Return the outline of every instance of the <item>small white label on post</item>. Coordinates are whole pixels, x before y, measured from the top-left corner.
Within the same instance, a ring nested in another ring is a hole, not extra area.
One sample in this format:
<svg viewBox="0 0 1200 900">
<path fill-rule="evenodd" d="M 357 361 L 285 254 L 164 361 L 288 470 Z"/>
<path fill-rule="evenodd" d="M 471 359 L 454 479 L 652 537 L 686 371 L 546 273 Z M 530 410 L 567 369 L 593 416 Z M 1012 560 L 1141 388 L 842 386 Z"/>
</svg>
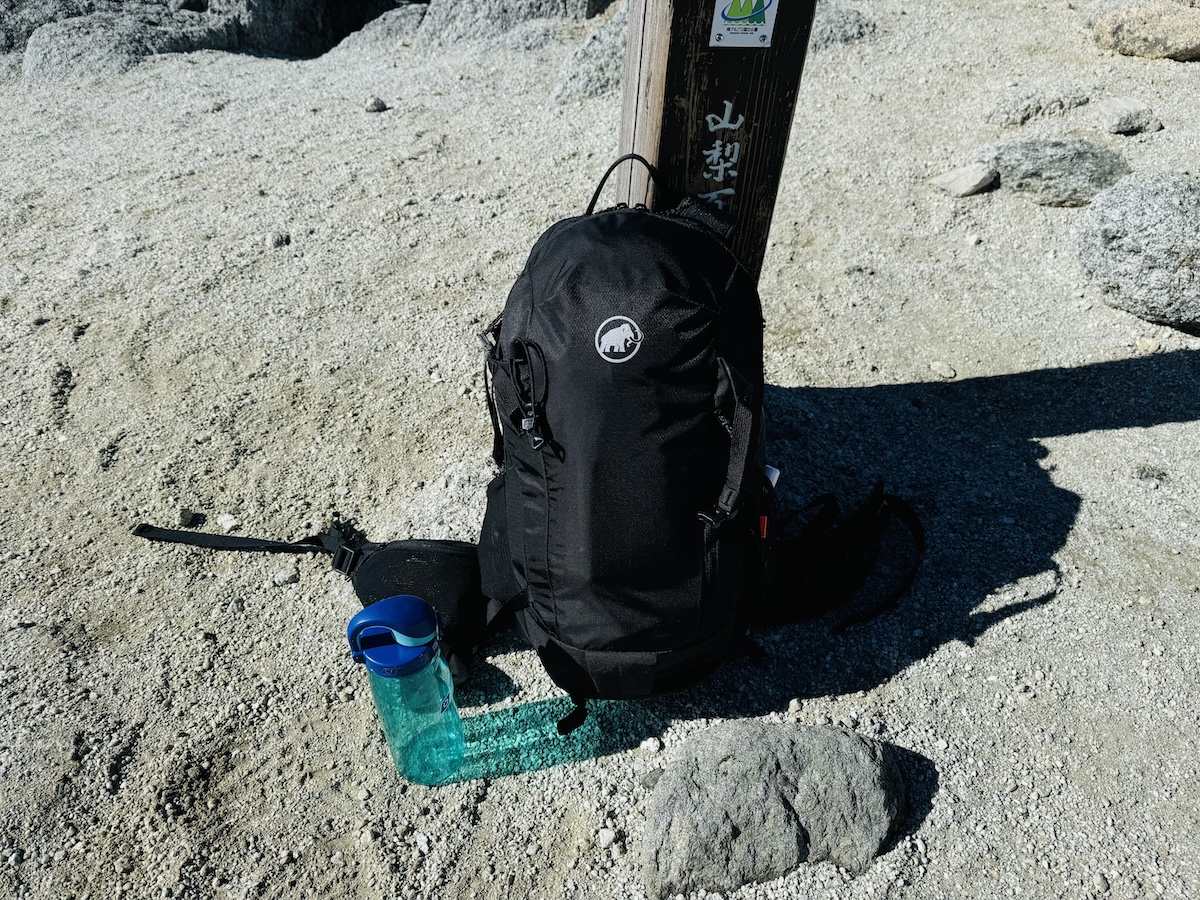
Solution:
<svg viewBox="0 0 1200 900">
<path fill-rule="evenodd" d="M 779 0 L 715 0 L 714 16 L 710 40 L 710 47 L 770 47 Z"/>
</svg>

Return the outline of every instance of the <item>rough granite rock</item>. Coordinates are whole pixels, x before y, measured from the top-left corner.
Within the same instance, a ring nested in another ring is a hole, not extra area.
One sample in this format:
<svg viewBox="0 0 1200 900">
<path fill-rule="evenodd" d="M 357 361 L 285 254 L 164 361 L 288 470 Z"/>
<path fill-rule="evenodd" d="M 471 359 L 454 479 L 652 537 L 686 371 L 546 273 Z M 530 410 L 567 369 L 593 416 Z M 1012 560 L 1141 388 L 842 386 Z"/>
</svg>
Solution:
<svg viewBox="0 0 1200 900">
<path fill-rule="evenodd" d="M 986 190 L 995 183 L 998 173 L 992 168 L 983 164 L 976 163 L 964 166 L 930 179 L 930 184 L 956 197 L 968 197 Z"/>
<path fill-rule="evenodd" d="M 359 51 L 374 47 L 381 48 L 391 48 L 410 40 L 418 29 L 427 9 L 427 3 L 400 3 L 396 8 L 388 11 L 367 23 L 360 30 L 350 33 L 338 46 L 339 50 Z"/>
<path fill-rule="evenodd" d="M 825 0 L 821 0 L 816 7 L 812 30 L 809 41 L 809 50 L 815 52 L 835 46 L 853 43 L 872 37 L 876 31 L 876 23 L 858 10 Z"/>
<path fill-rule="evenodd" d="M 1119 8 L 1097 18 L 1092 28 L 1095 41 L 1101 48 L 1113 50 L 1123 55 L 1181 61 L 1200 59 L 1200 9 L 1185 4 L 1160 0 L 1148 0 L 1144 4 Z"/>
<path fill-rule="evenodd" d="M 80 16 L 103 10 L 115 11 L 117 4 L 103 0 L 6 0 L 0 0 L 0 52 L 11 52 L 23 49 L 30 35 L 43 25 L 68 18 Z"/>
<path fill-rule="evenodd" d="M 237 22 L 239 40 L 244 47 L 262 52 L 302 57 L 316 56 L 325 52 L 346 36 L 386 11 L 397 6 L 395 0 L 201 0 L 210 14 L 230 17 Z"/>
<path fill-rule="evenodd" d="M 581 19 L 593 16 L 605 10 L 612 0 L 430 0 L 429 9 L 420 29 L 421 40 L 436 48 L 468 41 L 491 40 L 499 37 L 517 26 L 534 19 L 553 18 Z"/>
<path fill-rule="evenodd" d="M 1200 333 L 1200 175 L 1164 173 L 1136 173 L 1121 180 L 1118 184 L 1098 195 L 1080 220 L 1078 251 L 1084 268 L 1104 293 L 1106 303 L 1151 322 L 1168 325 L 1192 333 Z"/>
<path fill-rule="evenodd" d="M 1085 206 L 1101 191 L 1111 186 L 1131 170 L 1120 154 L 1084 140 L 1028 139 L 984 146 L 978 151 L 972 161 L 992 168 L 1000 174 L 1000 187 L 1027 194 L 1037 204 L 1050 206 Z"/>
<path fill-rule="evenodd" d="M 231 50 L 237 47 L 236 28 L 231 20 L 203 14 L 183 11 L 173 14 L 164 9 L 144 6 L 125 12 L 99 12 L 46 24 L 31 35 L 27 43 L 21 72 L 26 80 L 37 81 L 84 79 L 114 75 L 130 70 L 144 58 L 153 54 L 187 52 L 203 49 Z"/>
<path fill-rule="evenodd" d="M 595 97 L 619 90 L 622 82 L 628 21 L 628 4 L 623 0 L 611 19 L 594 30 L 564 61 L 550 98 L 552 103 L 563 103 Z"/>
<path fill-rule="evenodd" d="M 899 771 L 884 745 L 844 729 L 741 720 L 716 726 L 689 738 L 680 749 L 680 758 L 660 777 L 647 804 L 642 865 L 648 897 L 655 898 L 701 891 L 732 892 L 745 884 L 775 879 L 805 862 L 831 861 L 857 874 L 865 871 L 888 839 L 904 805 L 904 788 Z"/>
<path fill-rule="evenodd" d="M 1101 99 L 1096 105 L 1103 127 L 1112 134 L 1135 134 L 1159 131 L 1164 127 L 1148 105 L 1133 98 L 1122 97 Z"/>
<path fill-rule="evenodd" d="M 1003 126 L 1020 126 L 1035 118 L 1062 117 L 1071 110 L 1087 104 L 1090 100 L 1086 93 L 1076 90 L 1043 93 L 1024 93 L 1010 97 L 998 104 L 989 116 L 989 122 Z"/>
</svg>

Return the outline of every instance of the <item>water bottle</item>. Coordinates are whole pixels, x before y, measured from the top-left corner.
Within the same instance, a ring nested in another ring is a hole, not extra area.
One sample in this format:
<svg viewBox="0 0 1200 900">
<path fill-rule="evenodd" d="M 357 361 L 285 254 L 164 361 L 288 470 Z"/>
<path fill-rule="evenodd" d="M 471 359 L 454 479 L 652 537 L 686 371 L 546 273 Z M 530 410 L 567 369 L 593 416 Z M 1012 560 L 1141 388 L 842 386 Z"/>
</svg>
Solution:
<svg viewBox="0 0 1200 900">
<path fill-rule="evenodd" d="M 348 623 L 347 636 L 355 662 L 365 663 L 375 704 L 396 769 L 407 781 L 427 785 L 442 784 L 458 770 L 464 757 L 464 731 L 454 699 L 452 679 L 439 647 L 440 632 L 436 614 L 422 599 L 408 594 L 383 599 L 364 608 Z"/>
</svg>

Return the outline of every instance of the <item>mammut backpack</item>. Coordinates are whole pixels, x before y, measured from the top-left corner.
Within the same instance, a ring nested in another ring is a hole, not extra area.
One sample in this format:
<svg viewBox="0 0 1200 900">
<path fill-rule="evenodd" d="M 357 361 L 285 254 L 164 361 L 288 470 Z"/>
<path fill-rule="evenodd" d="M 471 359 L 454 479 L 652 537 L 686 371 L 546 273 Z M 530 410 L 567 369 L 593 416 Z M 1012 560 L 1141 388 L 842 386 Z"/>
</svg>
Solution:
<svg viewBox="0 0 1200 900">
<path fill-rule="evenodd" d="M 669 213 L 622 205 L 595 213 L 602 182 L 585 214 L 558 222 L 538 240 L 501 313 L 483 335 L 497 462 L 501 470 L 489 487 L 480 548 L 483 589 L 495 609 L 510 608 L 553 680 L 577 701 L 643 697 L 688 685 L 713 670 L 744 627 L 744 599 L 757 588 L 762 569 L 761 535 L 771 488 L 763 469 L 763 320 L 755 280 L 730 252 L 728 223 L 704 204 L 688 200 Z"/>
</svg>

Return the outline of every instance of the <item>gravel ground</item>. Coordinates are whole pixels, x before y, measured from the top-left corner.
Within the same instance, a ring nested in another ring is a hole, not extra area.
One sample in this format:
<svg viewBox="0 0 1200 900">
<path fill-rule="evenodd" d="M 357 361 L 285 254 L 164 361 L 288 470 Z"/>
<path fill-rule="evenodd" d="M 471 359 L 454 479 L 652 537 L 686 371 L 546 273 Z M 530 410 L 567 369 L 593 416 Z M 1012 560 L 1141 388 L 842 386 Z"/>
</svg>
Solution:
<svg viewBox="0 0 1200 900">
<path fill-rule="evenodd" d="M 24 84 L 11 57 L 0 69 L 0 459 L 0 892 L 13 897 L 644 897 L 639 848 L 649 787 L 682 739 L 717 720 L 748 717 L 846 725 L 897 747 L 913 801 L 901 835 L 862 877 L 819 863 L 733 898 L 1194 897 L 1200 894 L 1199 690 L 1200 340 L 1106 307 L 1074 251 L 1081 209 L 1041 207 L 1006 189 L 957 200 L 927 184 L 991 142 L 1030 136 L 1084 138 L 1122 153 L 1134 171 L 1185 171 L 1200 159 L 1200 64 L 1126 58 L 1095 48 L 1077 12 L 1060 2 L 874 0 L 855 7 L 875 25 L 809 56 L 763 278 L 772 457 L 793 500 L 832 488 L 853 495 L 879 474 L 921 509 L 931 549 L 914 589 L 898 610 L 837 636 L 822 622 L 762 634 L 767 663 L 733 662 L 701 689 L 655 702 L 601 705 L 573 744 L 545 740 L 517 774 L 480 759 L 480 777 L 439 789 L 405 787 L 392 772 L 364 680 L 342 646 L 356 598 L 323 558 L 212 554 L 132 539 L 135 522 L 176 525 L 183 507 L 204 516 L 203 529 L 294 539 L 323 528 L 333 509 L 354 517 L 372 538 L 477 536 L 491 448 L 474 333 L 498 311 L 536 236 L 557 218 L 580 211 L 617 147 L 619 95 L 551 105 L 560 64 L 587 34 L 586 24 L 548 27 L 544 39 L 441 49 L 353 41 L 313 61 L 291 61 L 211 52 L 155 57 L 128 74 L 74 85 Z M 544 725 L 564 702 L 530 653 L 502 634 L 460 705 L 480 722 Z M 1105 132 L 1091 107 L 1106 96 L 1147 102 L 1164 130 L 1130 138 Z M 1084 96 L 1016 125 L 999 124 L 1028 95 Z"/>
</svg>

